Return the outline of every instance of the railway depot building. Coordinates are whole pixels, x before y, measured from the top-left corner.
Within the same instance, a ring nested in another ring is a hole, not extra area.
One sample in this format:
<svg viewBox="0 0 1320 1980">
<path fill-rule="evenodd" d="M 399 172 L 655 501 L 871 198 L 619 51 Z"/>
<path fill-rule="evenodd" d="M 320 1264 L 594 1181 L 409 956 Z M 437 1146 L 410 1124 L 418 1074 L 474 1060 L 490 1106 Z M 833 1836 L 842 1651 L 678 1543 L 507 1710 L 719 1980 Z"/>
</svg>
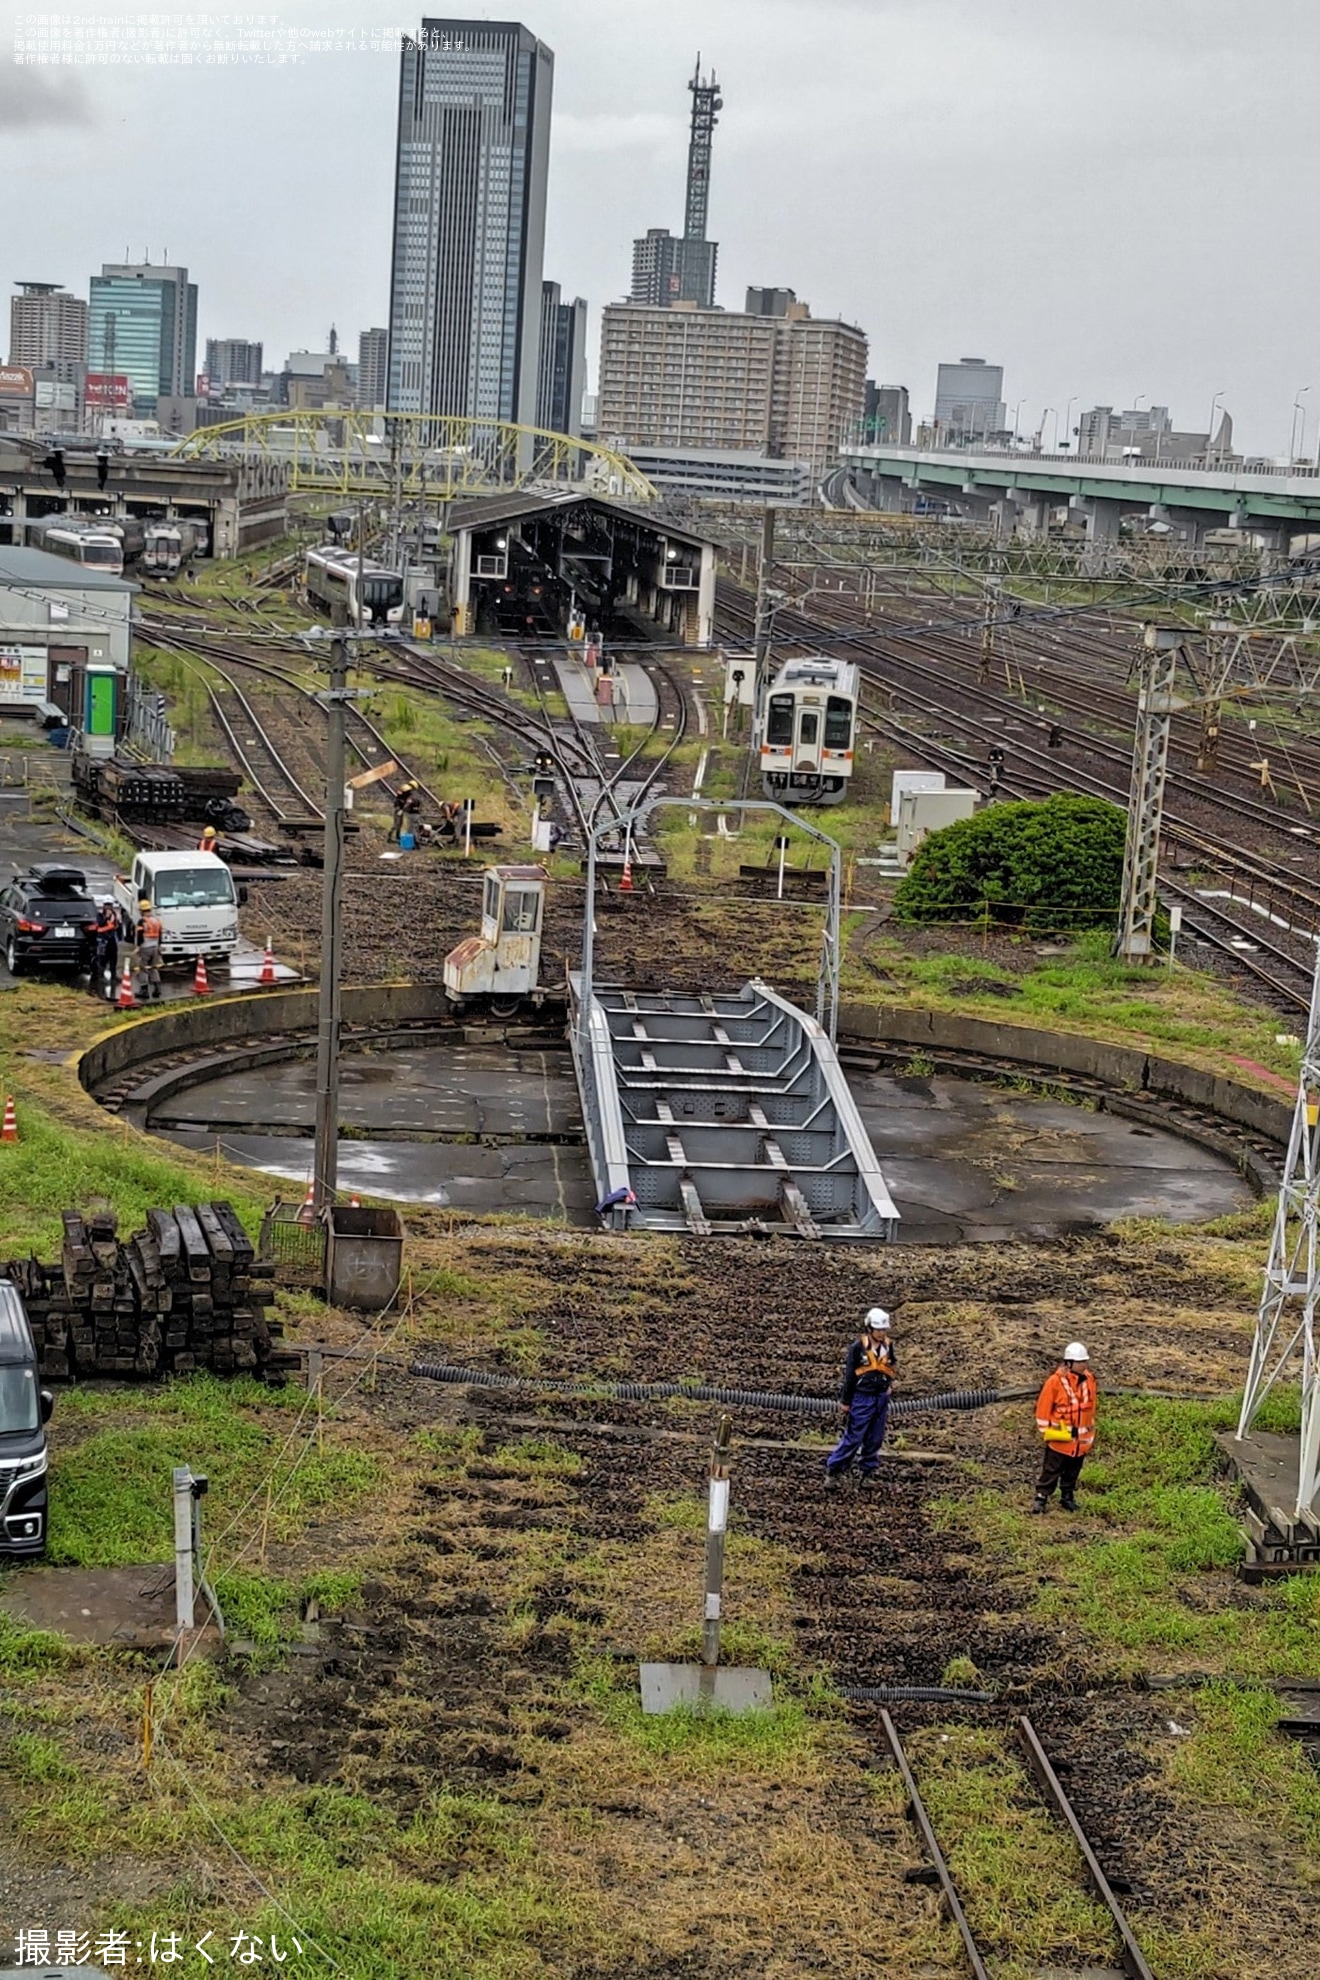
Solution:
<svg viewBox="0 0 1320 1980">
<path fill-rule="evenodd" d="M 139 587 L 121 578 L 38 550 L 0 546 L 0 715 L 19 715 L 53 721 L 58 715 L 68 726 L 83 727 L 89 707 L 88 678 L 104 681 L 111 672 L 122 682 L 129 669 L 131 600 Z M 112 721 L 118 695 L 107 689 L 108 712 Z"/>
<path fill-rule="evenodd" d="M 448 521 L 453 535 L 452 598 L 455 632 L 509 631 L 547 619 L 562 632 L 576 610 L 590 627 L 610 631 L 621 614 L 644 620 L 678 645 L 709 646 L 713 636 L 716 554 L 714 543 L 658 514 L 631 508 L 603 497 L 578 494 L 547 496 L 510 493 L 455 505 Z"/>
<path fill-rule="evenodd" d="M 137 447 L 104 442 L 104 462 L 98 458 L 98 442 L 85 440 L 61 446 L 56 438 L 0 434 L 0 546 L 24 544 L 28 523 L 59 512 L 82 517 L 140 518 L 165 517 L 190 521 L 199 527 L 205 555 L 225 560 L 282 535 L 287 530 L 287 464 L 266 455 L 233 461 L 176 456 L 161 446 Z M 64 473 L 62 489 L 49 463 L 54 449 L 59 451 Z"/>
</svg>

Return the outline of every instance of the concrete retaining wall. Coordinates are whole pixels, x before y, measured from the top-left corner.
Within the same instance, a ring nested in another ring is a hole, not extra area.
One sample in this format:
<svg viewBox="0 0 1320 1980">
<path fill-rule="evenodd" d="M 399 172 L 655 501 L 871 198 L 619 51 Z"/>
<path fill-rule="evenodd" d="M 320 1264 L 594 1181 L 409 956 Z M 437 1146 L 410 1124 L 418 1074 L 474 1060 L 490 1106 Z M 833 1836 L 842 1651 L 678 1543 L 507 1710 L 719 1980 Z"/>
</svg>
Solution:
<svg viewBox="0 0 1320 1980">
<path fill-rule="evenodd" d="M 129 1020 L 97 1039 L 76 1060 L 81 1084 L 91 1091 L 130 1068 L 179 1052 L 258 1039 L 272 1033 L 305 1032 L 316 1028 L 318 991 L 314 987 L 265 991 L 258 995 L 215 996 L 170 1006 L 149 1016 Z M 346 987 L 343 993 L 343 1022 L 356 1026 L 376 1026 L 440 1021 L 448 1011 L 440 985 L 400 985 Z"/>
<path fill-rule="evenodd" d="M 910 1045 L 914 1052 L 929 1050 L 977 1054 L 1092 1077 L 1116 1089 L 1150 1093 L 1216 1114 L 1226 1120 L 1282 1144 L 1287 1144 L 1295 1104 L 1280 1093 L 1277 1098 L 1228 1078 L 1185 1063 L 1076 1034 L 1048 1031 L 947 1012 L 900 1006 L 842 1004 L 839 1016 L 839 1033 L 857 1041 Z"/>
<path fill-rule="evenodd" d="M 1077 1034 L 1049 1031 L 952 1013 L 904 1006 L 842 1004 L 839 1015 L 839 1035 L 854 1041 L 984 1055 L 1035 1067 L 1088 1076 L 1120 1091 L 1145 1092 L 1196 1107 L 1283 1145 L 1289 1138 L 1294 1103 L 1191 1065 L 1129 1047 L 1108 1044 Z M 135 1066 L 179 1052 L 256 1040 L 269 1034 L 313 1031 L 317 1021 L 317 990 L 313 987 L 195 1000 L 121 1024 L 94 1042 L 77 1060 L 80 1082 L 91 1091 Z M 344 1022 L 354 1026 L 381 1027 L 441 1021 L 448 1009 L 439 985 L 398 985 L 347 987 L 343 994 Z"/>
</svg>

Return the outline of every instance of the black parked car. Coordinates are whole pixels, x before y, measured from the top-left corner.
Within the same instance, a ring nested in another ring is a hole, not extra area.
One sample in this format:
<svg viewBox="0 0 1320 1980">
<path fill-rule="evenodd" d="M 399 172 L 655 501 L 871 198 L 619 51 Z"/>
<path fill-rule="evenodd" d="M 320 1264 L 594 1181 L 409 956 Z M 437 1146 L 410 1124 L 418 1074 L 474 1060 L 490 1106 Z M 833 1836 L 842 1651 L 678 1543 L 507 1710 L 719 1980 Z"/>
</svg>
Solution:
<svg viewBox="0 0 1320 1980">
<path fill-rule="evenodd" d="M 96 919 L 96 908 L 87 891 L 85 877 L 78 869 L 55 865 L 33 866 L 26 875 L 15 878 L 0 894 L 0 940 L 9 972 L 16 976 L 33 967 L 76 968 L 87 962 L 88 933 Z"/>
</svg>

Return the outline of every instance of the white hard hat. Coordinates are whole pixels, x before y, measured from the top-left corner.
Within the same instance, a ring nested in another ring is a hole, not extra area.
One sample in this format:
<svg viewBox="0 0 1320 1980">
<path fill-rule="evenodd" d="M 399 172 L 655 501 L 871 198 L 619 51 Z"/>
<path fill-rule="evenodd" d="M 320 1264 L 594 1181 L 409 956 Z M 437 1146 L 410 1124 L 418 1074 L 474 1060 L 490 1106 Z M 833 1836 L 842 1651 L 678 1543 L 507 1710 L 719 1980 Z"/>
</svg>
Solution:
<svg viewBox="0 0 1320 1980">
<path fill-rule="evenodd" d="M 1082 1343 L 1074 1341 L 1066 1347 L 1062 1358 L 1066 1361 L 1078 1361 L 1085 1362 L 1090 1360 L 1086 1347 Z"/>
<path fill-rule="evenodd" d="M 869 1331 L 889 1331 L 891 1326 L 889 1313 L 884 1309 L 878 1306 L 870 1309 L 865 1316 L 864 1327 Z"/>
</svg>

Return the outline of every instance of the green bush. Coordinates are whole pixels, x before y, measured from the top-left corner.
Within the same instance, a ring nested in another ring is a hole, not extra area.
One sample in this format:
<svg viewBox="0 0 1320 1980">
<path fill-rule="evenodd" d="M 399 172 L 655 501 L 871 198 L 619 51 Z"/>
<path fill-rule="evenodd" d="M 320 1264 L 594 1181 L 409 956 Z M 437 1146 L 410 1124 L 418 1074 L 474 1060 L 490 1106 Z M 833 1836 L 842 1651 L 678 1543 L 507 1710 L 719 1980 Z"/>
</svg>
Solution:
<svg viewBox="0 0 1320 1980">
<path fill-rule="evenodd" d="M 1117 913 L 1120 900 L 1126 826 L 1123 811 L 1104 800 L 1061 793 L 1043 801 L 1018 801 L 992 805 L 929 836 L 920 848 L 894 899 L 897 918 L 908 922 L 992 920 L 1043 932 L 1076 927 L 1089 928 Z"/>
</svg>

